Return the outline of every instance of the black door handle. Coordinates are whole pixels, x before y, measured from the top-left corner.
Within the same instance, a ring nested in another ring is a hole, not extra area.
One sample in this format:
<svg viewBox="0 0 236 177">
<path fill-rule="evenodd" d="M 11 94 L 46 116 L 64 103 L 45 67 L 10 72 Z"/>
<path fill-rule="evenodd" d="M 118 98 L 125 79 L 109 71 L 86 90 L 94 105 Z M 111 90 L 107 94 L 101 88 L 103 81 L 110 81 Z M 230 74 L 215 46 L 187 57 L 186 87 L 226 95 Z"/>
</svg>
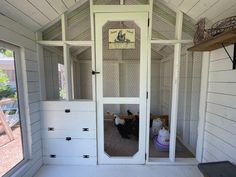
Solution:
<svg viewBox="0 0 236 177">
<path fill-rule="evenodd" d="M 99 74 L 100 74 L 100 72 L 92 71 L 92 75 Z"/>
</svg>

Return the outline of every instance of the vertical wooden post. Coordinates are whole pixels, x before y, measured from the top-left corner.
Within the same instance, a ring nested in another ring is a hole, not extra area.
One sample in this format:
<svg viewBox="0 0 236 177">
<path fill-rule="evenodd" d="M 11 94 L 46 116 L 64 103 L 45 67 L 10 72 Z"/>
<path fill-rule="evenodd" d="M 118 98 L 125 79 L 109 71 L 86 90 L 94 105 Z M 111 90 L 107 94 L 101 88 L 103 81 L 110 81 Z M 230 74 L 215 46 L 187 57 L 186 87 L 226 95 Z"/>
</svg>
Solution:
<svg viewBox="0 0 236 177">
<path fill-rule="evenodd" d="M 95 32 L 94 27 L 95 23 L 94 22 L 94 14 L 92 6 L 93 6 L 93 0 L 90 0 L 90 17 L 91 33 L 91 39 L 92 43 L 91 48 L 92 67 L 92 71 L 91 72 L 96 70 L 95 57 L 95 45 L 94 30 Z M 92 96 L 93 101 L 96 101 L 96 75 L 92 75 Z"/>
<path fill-rule="evenodd" d="M 44 63 L 43 48 L 40 44 L 36 43 L 37 53 L 38 68 L 39 72 L 40 89 L 40 92 L 41 100 L 46 100 L 46 95 L 45 80 Z M 42 40 L 42 32 L 36 32 L 36 41 L 38 41 Z"/>
<path fill-rule="evenodd" d="M 148 62 L 147 67 L 148 74 L 147 72 L 148 77 L 147 82 L 147 90 L 148 94 L 147 103 L 147 113 L 146 118 L 147 116 L 146 129 L 146 153 L 147 155 L 145 161 L 146 159 L 146 164 L 149 160 L 149 149 L 150 133 L 149 135 L 150 127 L 150 112 L 151 102 L 150 104 L 151 98 L 150 100 L 151 96 L 151 50 L 152 44 L 151 46 L 152 32 L 152 16 L 153 0 L 149 0 L 149 16 L 148 37 L 148 45 L 147 58 Z"/>
<path fill-rule="evenodd" d="M 71 59 L 71 80 L 72 94 L 72 99 L 75 99 L 75 91 L 74 93 L 75 86 L 74 79 L 75 81 L 74 72 L 75 72 L 74 67 L 74 60 Z"/>
<path fill-rule="evenodd" d="M 69 49 L 69 45 L 67 43 L 66 45 L 67 35 L 67 19 L 65 14 L 62 14 L 61 16 L 62 34 L 63 47 L 63 57 L 64 61 L 65 75 L 65 84 L 66 100 L 71 100 L 72 98 L 72 90 L 71 73 L 71 65 Z"/>
<path fill-rule="evenodd" d="M 61 19 L 62 33 L 62 41 L 64 41 L 64 43 L 67 39 L 67 18 L 65 14 L 63 14 L 61 15 Z"/>
<path fill-rule="evenodd" d="M 175 161 L 175 157 L 176 139 L 177 119 L 178 109 L 178 101 L 179 85 L 180 69 L 181 49 L 181 43 L 177 43 L 176 45 L 175 43 L 174 54 L 174 58 L 173 73 L 172 92 L 172 96 L 171 113 L 170 138 L 170 144 L 169 157 L 170 161 L 174 162 Z M 182 36 L 183 15 L 184 14 L 180 11 L 177 11 L 176 18 L 176 25 L 175 36 L 176 40 L 181 40 Z"/>
<path fill-rule="evenodd" d="M 196 160 L 197 158 L 198 162 L 202 162 L 203 160 L 203 147 L 204 139 L 205 121 L 206 110 L 207 102 L 206 104 L 207 98 L 208 83 L 209 73 L 210 57 L 210 53 L 208 52 L 204 52 L 202 58 L 202 64 L 201 83 L 200 95 L 199 108 L 199 114 L 198 133 L 197 143 L 196 154 Z"/>
<path fill-rule="evenodd" d="M 66 79 L 65 83 L 65 87 L 66 97 L 65 99 L 69 101 L 70 100 L 72 99 L 72 92 L 71 77 L 71 67 L 70 62 L 69 47 L 67 44 L 64 44 L 63 47 L 63 55 L 64 61 L 65 75 L 65 79 Z"/>
</svg>

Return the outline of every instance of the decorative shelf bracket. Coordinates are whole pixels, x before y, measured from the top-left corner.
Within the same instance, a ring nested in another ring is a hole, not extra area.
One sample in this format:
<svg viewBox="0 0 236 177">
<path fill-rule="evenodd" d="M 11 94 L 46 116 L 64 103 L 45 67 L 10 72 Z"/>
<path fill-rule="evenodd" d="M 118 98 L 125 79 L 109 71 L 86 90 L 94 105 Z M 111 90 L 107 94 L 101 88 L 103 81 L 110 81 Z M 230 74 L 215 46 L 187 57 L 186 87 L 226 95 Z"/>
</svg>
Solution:
<svg viewBox="0 0 236 177">
<path fill-rule="evenodd" d="M 229 57 L 230 60 L 232 61 L 233 65 L 232 69 L 234 69 L 232 70 L 236 69 L 236 43 L 234 43 L 234 46 L 233 59 L 227 50 L 223 42 L 222 45 L 222 46 Z"/>
</svg>

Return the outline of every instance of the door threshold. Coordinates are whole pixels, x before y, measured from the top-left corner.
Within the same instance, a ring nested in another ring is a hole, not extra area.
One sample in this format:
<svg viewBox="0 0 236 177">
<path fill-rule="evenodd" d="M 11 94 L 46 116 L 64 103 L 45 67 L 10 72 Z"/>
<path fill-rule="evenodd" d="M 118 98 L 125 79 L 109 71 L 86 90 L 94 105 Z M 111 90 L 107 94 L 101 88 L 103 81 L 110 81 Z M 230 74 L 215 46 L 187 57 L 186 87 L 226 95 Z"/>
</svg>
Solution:
<svg viewBox="0 0 236 177">
<path fill-rule="evenodd" d="M 176 158 L 174 162 L 171 162 L 169 158 L 149 158 L 149 161 L 146 162 L 147 165 L 197 165 L 199 162 L 194 158 Z"/>
</svg>

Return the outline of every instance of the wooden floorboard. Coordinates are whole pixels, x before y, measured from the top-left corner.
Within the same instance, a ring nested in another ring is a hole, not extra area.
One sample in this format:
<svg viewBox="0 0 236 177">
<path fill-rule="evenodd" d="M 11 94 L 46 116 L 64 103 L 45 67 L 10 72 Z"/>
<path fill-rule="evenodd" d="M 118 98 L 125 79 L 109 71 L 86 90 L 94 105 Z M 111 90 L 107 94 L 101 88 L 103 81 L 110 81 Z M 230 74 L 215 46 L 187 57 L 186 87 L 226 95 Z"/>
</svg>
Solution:
<svg viewBox="0 0 236 177">
<path fill-rule="evenodd" d="M 78 166 L 68 166 L 50 165 L 46 166 L 45 164 L 38 172 L 34 177 L 90 177 L 144 177 L 203 177 L 201 173 L 196 166 L 186 165 L 188 166 L 180 166 L 174 165 L 176 166 L 153 165 L 147 166 L 149 165 L 112 165 Z"/>
</svg>

